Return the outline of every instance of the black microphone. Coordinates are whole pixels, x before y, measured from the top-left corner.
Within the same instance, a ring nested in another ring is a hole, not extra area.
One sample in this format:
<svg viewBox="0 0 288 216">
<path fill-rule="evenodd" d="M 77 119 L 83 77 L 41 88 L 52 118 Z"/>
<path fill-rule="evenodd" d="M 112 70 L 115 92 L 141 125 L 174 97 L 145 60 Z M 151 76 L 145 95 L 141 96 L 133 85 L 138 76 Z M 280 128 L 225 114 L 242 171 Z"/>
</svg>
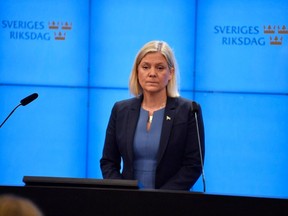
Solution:
<svg viewBox="0 0 288 216">
<path fill-rule="evenodd" d="M 30 95 L 21 100 L 20 103 L 21 105 L 25 106 L 30 103 L 38 97 L 38 94 L 36 93 L 34 93 Z"/>
<path fill-rule="evenodd" d="M 34 93 L 26 97 L 19 102 L 21 103 L 17 105 L 10 113 L 2 123 L 0 126 L 0 129 L 8 119 L 18 107 L 22 105 L 23 106 L 25 106 L 30 103 L 38 97 L 38 94 L 36 93 Z"/>
<path fill-rule="evenodd" d="M 192 104 L 191 109 L 194 114 L 196 123 L 197 138 L 198 142 L 200 158 L 201 166 L 201 170 L 203 185 L 203 191 L 206 192 L 206 183 L 204 169 L 203 159 L 201 143 L 200 135 L 199 130 L 198 114 L 199 112 L 199 105 L 195 102 L 193 100 Z"/>
</svg>

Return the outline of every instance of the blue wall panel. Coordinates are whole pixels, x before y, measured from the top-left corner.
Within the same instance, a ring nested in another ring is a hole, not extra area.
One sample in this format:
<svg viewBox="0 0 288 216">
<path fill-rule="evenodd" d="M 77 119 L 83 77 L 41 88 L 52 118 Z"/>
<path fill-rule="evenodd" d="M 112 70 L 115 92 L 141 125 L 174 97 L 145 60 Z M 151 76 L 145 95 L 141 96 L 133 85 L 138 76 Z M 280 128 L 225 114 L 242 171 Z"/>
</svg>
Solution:
<svg viewBox="0 0 288 216">
<path fill-rule="evenodd" d="M 263 1 L 255 0 L 254 1 L 242 0 L 231 1 L 227 0 L 202 0 L 198 2 L 197 37 L 196 74 L 196 90 L 224 91 L 288 93 L 288 87 L 287 83 L 288 77 L 288 32 L 281 34 L 279 32 L 283 27 L 287 29 L 288 17 L 286 14 L 288 9 L 288 2 L 283 0 L 279 1 L 267 0 Z M 282 37 L 282 45 L 274 45 L 269 43 L 274 40 L 278 36 L 278 43 Z M 275 33 L 265 33 L 264 30 L 268 30 L 269 24 L 273 30 L 275 26 Z"/>
<path fill-rule="evenodd" d="M 287 96 L 247 94 L 211 93 L 197 93 L 196 98 L 202 105 L 205 123 L 206 141 L 206 159 L 205 163 L 207 186 L 209 192 L 220 193 L 224 193 L 248 195 L 287 196 L 288 191 L 285 185 L 288 180 L 288 174 L 287 170 L 288 162 L 287 154 L 288 150 L 288 139 L 287 135 L 288 119 L 288 105 Z"/>
<path fill-rule="evenodd" d="M 87 85 L 88 55 L 87 48 L 88 50 L 89 32 L 89 9 L 88 0 L 84 1 L 55 1 L 44 1 L 34 0 L 20 1 L 9 0 L 0 2 L 0 35 L 1 39 L 0 52 L 0 68 L 1 74 L 0 79 L 1 83 L 20 84 L 65 85 Z M 55 33 L 58 38 L 61 33 L 63 40 L 55 40 Z"/>
<path fill-rule="evenodd" d="M 168 0 L 164 3 L 161 1 L 144 0 L 136 1 L 119 1 L 109 0 L 107 1 L 92 1 L 91 16 L 91 85 L 101 87 L 127 87 L 128 80 L 134 59 L 139 49 L 147 42 L 153 40 L 164 40 L 171 44 L 179 61 L 180 69 L 184 71 L 181 75 L 181 84 L 182 88 L 189 89 L 193 89 L 194 47 L 195 13 L 195 6 L 194 1 L 187 2 L 183 1 Z M 117 76 L 117 79 L 112 79 L 111 76 Z"/>
<path fill-rule="evenodd" d="M 87 109 L 87 89 L 72 89 L 37 87 L 0 86 L 0 111 L 2 120 L 17 105 L 21 99 L 33 92 L 38 92 L 39 96 L 36 100 L 24 107 L 20 106 L 0 130 L 0 138 L 1 142 L 0 147 L 0 171 L 0 184 L 21 184 L 23 175 L 63 176 L 86 177 L 86 140 L 87 121 L 86 117 Z"/>
</svg>

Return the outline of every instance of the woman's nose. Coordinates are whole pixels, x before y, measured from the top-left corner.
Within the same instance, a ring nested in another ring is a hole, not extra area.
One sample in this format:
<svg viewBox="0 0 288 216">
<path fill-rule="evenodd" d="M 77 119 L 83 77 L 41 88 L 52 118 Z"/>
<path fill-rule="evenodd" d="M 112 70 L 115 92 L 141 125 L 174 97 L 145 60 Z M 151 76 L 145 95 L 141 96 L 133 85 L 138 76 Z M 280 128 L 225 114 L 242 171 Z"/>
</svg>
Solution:
<svg viewBox="0 0 288 216">
<path fill-rule="evenodd" d="M 156 77 L 156 73 L 157 75 L 156 70 L 157 69 L 151 68 L 151 70 L 150 70 L 148 75 L 150 76 L 148 77 Z"/>
</svg>

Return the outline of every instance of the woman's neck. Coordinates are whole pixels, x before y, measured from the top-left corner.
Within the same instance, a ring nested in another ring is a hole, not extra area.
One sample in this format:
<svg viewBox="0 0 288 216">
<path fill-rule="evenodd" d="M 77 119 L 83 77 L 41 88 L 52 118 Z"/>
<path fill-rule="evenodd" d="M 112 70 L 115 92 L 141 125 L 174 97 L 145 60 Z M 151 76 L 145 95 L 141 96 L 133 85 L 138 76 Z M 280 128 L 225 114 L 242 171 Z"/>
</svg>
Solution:
<svg viewBox="0 0 288 216">
<path fill-rule="evenodd" d="M 145 94 L 143 98 L 142 107 L 146 110 L 147 110 L 151 113 L 152 113 L 157 110 L 164 108 L 166 106 L 167 96 L 166 94 L 158 95 Z"/>
</svg>

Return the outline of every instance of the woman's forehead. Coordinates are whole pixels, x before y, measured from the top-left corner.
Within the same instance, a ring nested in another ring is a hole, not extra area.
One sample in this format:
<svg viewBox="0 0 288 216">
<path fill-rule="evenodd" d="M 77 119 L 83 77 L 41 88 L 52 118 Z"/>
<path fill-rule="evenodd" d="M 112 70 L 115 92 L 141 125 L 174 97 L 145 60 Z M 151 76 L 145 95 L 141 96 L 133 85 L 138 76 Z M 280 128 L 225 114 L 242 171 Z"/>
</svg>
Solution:
<svg viewBox="0 0 288 216">
<path fill-rule="evenodd" d="M 158 52 L 154 52 L 152 53 L 148 53 L 144 56 L 140 62 L 141 63 L 155 63 L 153 64 L 162 63 L 167 63 L 167 61 L 165 57 L 164 57 L 162 53 Z"/>
</svg>

